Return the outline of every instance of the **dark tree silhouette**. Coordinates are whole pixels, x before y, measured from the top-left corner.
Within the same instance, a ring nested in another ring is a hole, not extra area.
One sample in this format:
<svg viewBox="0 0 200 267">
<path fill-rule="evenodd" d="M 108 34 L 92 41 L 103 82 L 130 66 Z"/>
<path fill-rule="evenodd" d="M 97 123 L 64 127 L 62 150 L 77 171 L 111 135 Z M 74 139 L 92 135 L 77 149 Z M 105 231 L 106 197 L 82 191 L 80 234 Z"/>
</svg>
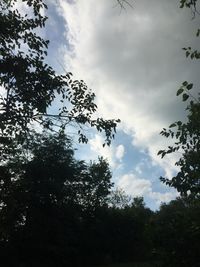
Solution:
<svg viewBox="0 0 200 267">
<path fill-rule="evenodd" d="M 152 229 L 152 235 L 154 246 L 154 251 L 162 264 L 159 266 L 175 267 L 188 266 L 192 266 L 196 267 L 200 266 L 199 261 L 199 255 L 200 251 L 198 243 L 199 243 L 200 233 L 199 227 L 200 223 L 200 204 L 198 200 L 193 200 L 185 198 L 179 198 L 172 201 L 168 204 L 161 205 L 160 210 L 155 214 L 154 221 L 154 226 Z"/>
<path fill-rule="evenodd" d="M 24 14 L 17 9 L 15 0 L 8 1 L 2 0 L 0 3 L 0 27 L 1 32 L 0 37 L 0 105 L 0 147 L 1 157 L 5 157 L 9 153 L 8 149 L 13 150 L 9 146 L 13 137 L 21 144 L 24 140 L 29 130 L 30 125 L 36 122 L 49 129 L 56 125 L 64 129 L 68 125 L 75 125 L 80 142 L 87 142 L 87 136 L 85 135 L 84 126 L 96 128 L 96 130 L 105 134 L 105 142 L 109 145 L 115 133 L 117 124 L 120 120 L 105 120 L 102 118 L 94 118 L 97 107 L 94 101 L 95 96 L 83 81 L 73 80 L 71 72 L 63 75 L 57 75 L 55 70 L 45 62 L 45 58 L 47 51 L 49 41 L 43 39 L 36 34 L 37 30 L 45 26 L 46 17 L 41 14 L 47 7 L 43 0 L 26 0 L 22 1 L 26 6 L 28 14 Z M 58 113 L 52 114 L 48 113 L 48 108 L 53 105 L 55 98 L 60 100 L 61 104 Z"/>
<path fill-rule="evenodd" d="M 71 146 L 70 140 L 62 133 L 58 135 L 47 135 L 35 134 L 20 147 L 17 154 L 0 168 L 0 204 L 0 239 L 1 251 L 6 250 L 4 254 L 6 266 L 21 264 L 25 266 L 32 264 L 38 265 L 41 261 L 46 266 L 64 266 L 68 263 L 76 266 L 80 250 L 82 232 L 86 232 L 82 227 L 95 216 L 97 210 L 106 205 L 108 195 L 112 185 L 111 180 L 111 174 L 107 162 L 101 158 L 97 162 L 93 162 L 88 165 L 83 161 L 77 161 L 74 157 L 74 152 Z M 10 253 L 14 254 L 12 258 L 7 258 Z"/>
</svg>

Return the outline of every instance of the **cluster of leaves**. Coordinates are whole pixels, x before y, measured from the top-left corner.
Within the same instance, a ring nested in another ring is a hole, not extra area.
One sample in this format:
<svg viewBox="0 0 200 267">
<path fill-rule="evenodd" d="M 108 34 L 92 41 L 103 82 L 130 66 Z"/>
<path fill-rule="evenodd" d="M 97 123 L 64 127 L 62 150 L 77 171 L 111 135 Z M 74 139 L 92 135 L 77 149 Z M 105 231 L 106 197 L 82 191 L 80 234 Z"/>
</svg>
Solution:
<svg viewBox="0 0 200 267">
<path fill-rule="evenodd" d="M 190 8 L 193 14 L 193 19 L 197 13 L 199 16 L 199 10 L 197 8 L 197 0 L 181 0 L 180 3 L 180 8 L 185 8 L 183 7 Z M 186 58 L 190 57 L 192 59 L 200 59 L 200 51 L 196 49 L 192 49 L 191 47 L 184 47 L 183 49 L 185 52 Z M 199 37 L 200 35 L 200 29 L 198 28 L 196 32 L 196 37 Z"/>
<path fill-rule="evenodd" d="M 188 90 L 192 89 L 192 84 L 189 84 L 185 81 L 177 92 L 177 95 L 182 95 L 182 101 L 189 101 L 187 108 L 188 114 L 186 122 L 177 121 L 169 126 L 169 130 L 163 129 L 160 134 L 168 138 L 168 137 L 175 138 L 175 143 L 173 146 L 169 146 L 167 150 L 161 150 L 157 153 L 163 157 L 167 154 L 170 154 L 174 152 L 180 151 L 182 156 L 175 164 L 180 167 L 180 171 L 171 179 L 161 177 L 161 181 L 162 181 L 168 185 L 174 187 L 183 195 L 191 195 L 191 194 L 195 197 L 199 197 L 200 189 L 200 137 L 200 124 L 199 120 L 200 114 L 200 98 L 196 99 L 190 94 Z"/>
<path fill-rule="evenodd" d="M 0 168 L 0 252 L 3 256 L 2 263 L 6 266 L 24 266 L 31 265 L 36 266 L 40 263 L 44 266 L 77 266 L 77 262 L 85 265 L 103 262 L 107 256 L 114 261 L 136 257 L 144 253 L 144 249 L 139 253 L 142 243 L 141 235 L 145 228 L 145 219 L 152 213 L 144 207 L 143 199 L 135 199 L 128 205 L 123 210 L 110 205 L 110 191 L 113 185 L 111 181 L 111 174 L 108 163 L 102 157 L 96 162 L 91 162 L 87 164 L 83 161 L 79 161 L 74 158 L 74 151 L 71 146 L 71 141 L 62 132 L 56 135 L 34 134 L 21 145 L 16 142 L 16 149 L 12 159 L 7 160 Z M 136 246 L 131 248 L 127 252 L 127 245 L 132 243 L 135 237 Z M 144 218 L 139 216 L 140 212 L 146 214 Z M 130 233 L 133 224 L 135 229 Z M 12 253 L 13 258 L 7 257 Z M 118 255 L 121 249 L 121 256 Z M 124 245 L 122 250 L 122 242 Z"/>
<path fill-rule="evenodd" d="M 159 211 L 153 212 L 146 207 L 142 197 L 132 198 L 119 189 L 112 191 L 111 173 L 107 162 L 101 158 L 96 162 L 87 163 L 75 159 L 71 141 L 62 133 L 54 135 L 35 134 L 22 145 L 17 144 L 16 152 L 11 159 L 4 163 L 0 168 L 0 245 L 1 265 L 6 266 L 60 266 L 93 266 L 114 263 L 147 261 L 154 266 L 167 267 L 182 266 L 198 266 L 200 228 L 199 227 L 199 201 L 181 198 L 162 205 Z"/>
<path fill-rule="evenodd" d="M 199 12 L 197 8 L 197 4 L 198 0 L 180 0 L 180 8 L 190 8 L 191 11 L 193 15 L 194 18 L 197 12 L 198 14 Z"/>
<path fill-rule="evenodd" d="M 179 142 L 175 142 L 176 146 L 173 147 L 171 146 L 168 147 L 168 150 L 160 150 L 158 153 L 159 156 L 160 154 L 162 158 L 167 154 L 177 151 L 181 148 L 182 150 L 185 147 L 181 146 L 182 142 L 185 144 L 186 144 L 186 140 L 183 139 L 187 137 L 186 135 L 182 133 L 182 129 L 183 123 L 180 121 L 176 121 L 178 122 L 173 123 L 169 126 L 169 130 L 168 130 L 165 128 L 162 130 L 160 134 L 168 138 L 169 137 L 173 138 L 175 137 L 176 139 L 180 138 Z M 192 89 L 193 85 L 192 83 L 188 84 L 188 83 L 186 80 L 178 90 L 177 92 L 177 96 L 182 95 L 182 100 L 183 102 L 187 101 L 190 96 L 188 91 Z M 177 129 L 176 133 L 170 129 L 176 127 L 177 127 Z M 195 103 L 192 101 L 191 100 L 190 105 L 192 105 Z M 186 109 L 190 109 L 189 105 Z M 187 146 L 189 146 L 188 143 Z"/>
<path fill-rule="evenodd" d="M 200 96 L 195 97 L 189 92 L 193 87 L 193 83 L 189 83 L 186 81 L 181 84 L 183 85 L 177 90 L 177 96 L 182 96 L 182 101 L 188 103 L 186 110 L 188 114 L 185 122 L 179 121 L 175 122 L 170 125 L 168 130 L 164 128 L 160 133 L 165 137 L 175 138 L 175 142 L 173 146 L 169 146 L 167 150 L 161 150 L 157 153 L 163 158 L 167 154 L 175 153 L 180 152 L 182 157 L 175 163 L 181 170 L 171 179 L 160 177 L 161 181 L 172 187 L 176 188 L 181 195 L 188 196 L 188 195 L 199 198 L 200 194 L 200 124 L 199 120 L 200 116 Z M 199 59 L 199 51 L 197 50 L 192 51 L 191 47 L 186 48 L 182 48 L 186 51 L 186 57 L 190 57 L 192 59 Z M 181 8 L 186 7 L 193 7 L 196 13 L 196 5 L 197 1 L 189 1 L 185 0 L 180 2 L 181 4 Z M 197 33 L 197 37 L 199 36 L 200 30 L 198 29 Z"/>
<path fill-rule="evenodd" d="M 180 0 L 180 8 L 181 8 L 188 7 L 186 8 L 196 7 L 197 0 Z"/>
<path fill-rule="evenodd" d="M 200 59 L 200 52 L 197 50 L 192 50 L 192 48 L 190 47 L 186 48 L 183 48 L 183 49 L 185 52 L 187 58 L 190 57 L 192 59 Z M 200 30 L 199 28 L 198 30 L 198 34 L 197 32 L 198 35 L 196 36 L 199 36 Z"/>
<path fill-rule="evenodd" d="M 160 258 L 160 266 L 178 267 L 189 266 L 200 267 L 198 258 L 199 253 L 200 223 L 200 204 L 198 200 L 192 200 L 188 198 L 179 198 L 172 201 L 168 204 L 162 204 L 159 211 L 157 211 L 152 219 L 152 237 L 154 245 L 154 252 L 157 256 L 158 262 Z"/>
<path fill-rule="evenodd" d="M 98 131 L 105 133 L 105 143 L 109 145 L 115 133 L 117 124 L 120 120 L 105 120 L 102 118 L 94 119 L 92 115 L 98 110 L 94 100 L 95 96 L 83 81 L 73 80 L 71 72 L 64 75 L 57 75 L 54 69 L 44 62 L 46 57 L 49 40 L 43 40 L 37 33 L 38 29 L 44 27 L 47 16 L 43 16 L 47 7 L 42 0 L 23 0 L 27 14 L 24 14 L 18 10 L 16 4 L 19 3 L 15 0 L 8 1 L 4 0 L 0 4 L 0 71 L 0 86 L 1 90 L 0 101 L 0 110 L 1 156 L 8 154 L 5 148 L 9 143 L 12 138 L 18 139 L 19 143 L 23 143 L 29 130 L 30 124 L 36 122 L 42 125 L 43 127 L 52 129 L 56 125 L 60 127 L 64 130 L 68 124 L 74 125 L 78 128 L 77 132 L 80 142 L 87 142 L 87 136 L 85 135 L 84 126 L 94 127 Z M 57 114 L 49 114 L 48 112 L 56 97 L 60 95 L 61 105 Z"/>
<path fill-rule="evenodd" d="M 0 168 L 0 251 L 4 253 L 5 266 L 21 266 L 25 266 L 36 263 L 36 267 L 43 260 L 57 266 L 63 266 L 62 259 L 64 262 L 63 250 L 67 261 L 70 261 L 69 255 L 73 256 L 74 243 L 74 238 L 78 238 L 76 231 L 80 230 L 79 227 L 84 227 L 84 220 L 93 218 L 96 210 L 106 205 L 108 195 L 112 186 L 111 177 L 111 173 L 107 162 L 101 158 L 96 162 L 92 162 L 88 165 L 83 161 L 79 161 L 74 158 L 74 152 L 71 146 L 71 141 L 62 132 L 56 135 L 47 135 L 35 134 L 21 145 L 16 142 L 16 149 L 12 159 L 7 160 Z M 13 259 L 6 258 L 11 252 L 14 256 Z"/>
<path fill-rule="evenodd" d="M 109 200 L 109 205 L 110 203 L 111 207 L 118 208 L 125 208 L 131 205 L 132 202 L 134 201 L 132 197 L 131 196 L 126 194 L 125 191 L 119 188 L 116 188 L 115 190 L 111 192 Z"/>
<path fill-rule="evenodd" d="M 103 158 L 99 158 L 99 162 L 92 162 L 88 165 L 83 161 L 77 161 L 74 157 L 74 152 L 71 146 L 71 141 L 61 131 L 59 134 L 53 135 L 33 133 L 20 147 L 17 143 L 15 143 L 16 147 L 15 152 L 12 158 L 0 167 L 1 173 L 1 200 L 2 206 L 7 205 L 3 196 L 8 197 L 11 192 L 11 188 L 20 194 L 24 194 L 21 205 L 28 206 L 27 201 L 32 196 L 36 197 L 35 201 L 42 203 L 45 201 L 52 204 L 59 203 L 63 199 L 62 201 L 67 201 L 82 205 L 82 209 L 88 208 L 88 204 L 92 207 L 91 209 L 105 204 L 107 196 L 112 185 L 110 181 L 111 175 L 108 164 Z M 5 184 L 10 185 L 5 188 Z M 24 213 L 21 217 L 22 219 L 25 215 Z M 31 192 L 34 188 L 35 192 Z M 7 172 L 7 175 L 2 175 Z M 16 195 L 16 201 L 18 198 Z M 6 192 L 2 190 L 7 190 Z"/>
<path fill-rule="evenodd" d="M 101 158 L 96 162 L 87 163 L 75 159 L 70 139 L 61 132 L 53 135 L 33 133 L 21 146 L 16 141 L 15 152 L 12 157 L 0 166 L 0 245 L 1 265 L 6 266 L 44 266 L 91 266 L 110 263 L 147 261 L 152 262 L 152 266 L 168 267 L 181 266 L 198 266 L 200 228 L 199 227 L 199 202 L 193 200 L 183 199 L 174 200 L 169 204 L 163 204 L 158 212 L 153 212 L 146 207 L 142 197 L 132 198 L 119 189 L 112 191 L 111 173 L 107 162 Z"/>
</svg>

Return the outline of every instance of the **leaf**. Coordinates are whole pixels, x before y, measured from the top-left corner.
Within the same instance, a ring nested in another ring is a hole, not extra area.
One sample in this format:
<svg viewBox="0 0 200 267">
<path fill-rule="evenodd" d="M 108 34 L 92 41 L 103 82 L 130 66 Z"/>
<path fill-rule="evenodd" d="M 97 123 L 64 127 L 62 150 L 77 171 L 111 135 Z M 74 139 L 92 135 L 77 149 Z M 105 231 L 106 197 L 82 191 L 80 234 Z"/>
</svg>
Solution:
<svg viewBox="0 0 200 267">
<path fill-rule="evenodd" d="M 186 101 L 189 97 L 189 95 L 187 94 L 183 94 L 182 99 L 184 101 Z"/>
<path fill-rule="evenodd" d="M 186 56 L 187 58 L 190 54 L 190 52 L 188 51 L 186 51 Z"/>
<path fill-rule="evenodd" d="M 170 128 L 176 127 L 176 123 L 172 123 L 169 127 Z"/>
<path fill-rule="evenodd" d="M 183 87 L 179 88 L 176 94 L 178 96 L 183 93 L 184 89 L 182 88 Z"/>
<path fill-rule="evenodd" d="M 186 82 L 185 80 L 182 84 L 183 86 L 187 86 L 188 84 L 187 80 Z"/>
<path fill-rule="evenodd" d="M 190 90 L 193 88 L 193 84 L 192 83 L 187 85 L 187 89 Z"/>
</svg>

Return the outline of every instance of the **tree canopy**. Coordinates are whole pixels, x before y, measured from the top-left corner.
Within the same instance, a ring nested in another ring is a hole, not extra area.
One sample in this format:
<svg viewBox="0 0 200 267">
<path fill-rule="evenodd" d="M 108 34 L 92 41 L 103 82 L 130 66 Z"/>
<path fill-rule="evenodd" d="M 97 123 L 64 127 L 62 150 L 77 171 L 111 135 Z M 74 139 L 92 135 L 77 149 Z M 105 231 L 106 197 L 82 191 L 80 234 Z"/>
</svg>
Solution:
<svg viewBox="0 0 200 267">
<path fill-rule="evenodd" d="M 61 266 L 91 266 L 111 263 L 148 261 L 150 265 L 166 267 L 189 266 L 198 267 L 199 242 L 199 201 L 180 198 L 169 203 L 161 206 L 160 210 L 153 212 L 146 206 L 142 197 L 130 197 L 121 190 L 112 193 L 111 171 L 107 162 L 100 157 L 98 161 L 89 163 L 75 159 L 74 150 L 68 137 L 62 133 L 54 134 L 45 133 L 41 134 L 33 133 L 20 147 L 17 143 L 17 152 L 0 167 L 0 253 L 2 266 Z"/>
<path fill-rule="evenodd" d="M 176 188 L 181 195 L 190 197 L 199 198 L 200 194 L 200 123 L 199 119 L 200 115 L 200 99 L 199 94 L 195 96 L 190 92 L 193 87 L 193 83 L 186 82 L 185 80 L 180 87 L 177 92 L 177 96 L 182 96 L 182 101 L 187 103 L 186 109 L 187 115 L 185 121 L 179 121 L 175 122 L 170 125 L 168 130 L 164 128 L 160 134 L 167 138 L 170 137 L 175 140 L 174 145 L 170 146 L 165 150 L 161 150 L 157 153 L 163 158 L 166 154 L 177 153 L 177 152 L 181 154 L 180 159 L 176 163 L 180 170 L 178 172 L 175 176 L 170 179 L 161 177 L 161 181 L 172 187 Z M 190 47 L 186 48 L 182 48 L 185 52 L 187 58 L 192 59 L 199 59 L 199 50 L 194 50 Z M 181 7 L 191 8 L 195 15 L 198 11 L 196 8 L 197 0 L 193 1 L 188 1 L 184 0 L 180 1 Z M 198 28 L 196 36 L 199 37 L 200 30 Z"/>
<path fill-rule="evenodd" d="M 102 118 L 95 118 L 94 115 L 97 111 L 97 107 L 94 100 L 96 95 L 89 89 L 83 80 L 73 80 L 70 72 L 59 76 L 54 69 L 45 62 L 45 58 L 48 52 L 48 47 L 49 41 L 44 39 L 37 34 L 38 29 L 45 27 L 45 23 L 47 19 L 46 13 L 47 7 L 43 0 L 35 0 L 31 1 L 27 0 L 22 1 L 27 12 L 22 12 L 17 6 L 17 0 L 8 1 L 4 0 L 0 4 L 0 25 L 1 29 L 0 42 L 0 123 L 0 128 L 1 134 L 0 138 L 1 146 L 1 156 L 5 156 L 10 142 L 12 138 L 22 143 L 29 130 L 31 124 L 38 123 L 46 128 L 51 129 L 57 125 L 63 129 L 68 125 L 75 125 L 80 142 L 87 142 L 87 137 L 84 131 L 84 126 L 92 127 L 105 134 L 105 143 L 109 145 L 115 133 L 117 124 L 120 120 L 106 120 Z M 53 114 L 49 113 L 49 109 L 53 104 L 55 99 L 60 99 L 60 104 L 58 113 Z"/>
<path fill-rule="evenodd" d="M 48 134 L 33 134 L 23 145 L 18 151 L 13 158 L 7 161 L 0 169 L 0 248 L 2 253 L 2 247 L 6 246 L 6 253 L 13 253 L 14 257 L 10 260 L 7 259 L 7 265 L 21 262 L 25 264 L 42 261 L 46 264 L 52 262 L 54 267 L 57 261 L 62 266 L 62 261 L 71 261 L 72 264 L 75 259 L 73 250 L 74 246 L 78 252 L 78 238 L 80 238 L 80 233 L 74 233 L 81 231 L 80 227 L 83 227 L 88 221 L 93 220 L 94 216 L 98 209 L 102 209 L 107 203 L 107 198 L 110 192 L 112 186 L 111 177 L 111 173 L 107 162 L 101 158 L 96 162 L 92 162 L 88 165 L 83 161 L 79 161 L 74 158 L 74 152 L 71 145 L 71 141 L 63 134 L 50 135 Z M 64 250 L 67 255 L 62 255 Z"/>
</svg>

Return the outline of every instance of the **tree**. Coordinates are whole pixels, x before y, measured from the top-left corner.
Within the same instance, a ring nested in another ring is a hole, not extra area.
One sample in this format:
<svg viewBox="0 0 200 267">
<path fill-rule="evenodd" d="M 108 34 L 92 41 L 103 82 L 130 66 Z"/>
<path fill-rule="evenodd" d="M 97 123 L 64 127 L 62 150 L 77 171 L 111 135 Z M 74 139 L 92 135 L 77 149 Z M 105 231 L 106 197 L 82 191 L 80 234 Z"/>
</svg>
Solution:
<svg viewBox="0 0 200 267">
<path fill-rule="evenodd" d="M 24 15 L 17 9 L 16 4 L 17 0 L 2 0 L 0 4 L 0 25 L 1 29 L 0 42 L 0 86 L 1 90 L 0 101 L 0 132 L 1 130 L 0 143 L 1 157 L 5 156 L 13 149 L 8 146 L 14 137 L 20 144 L 26 138 L 30 125 L 36 122 L 46 128 L 51 129 L 56 125 L 64 129 L 68 124 L 76 126 L 80 142 L 87 142 L 87 138 L 84 131 L 84 126 L 94 127 L 96 130 L 105 134 L 105 142 L 109 145 L 115 133 L 117 124 L 120 120 L 105 120 L 101 118 L 94 119 L 94 115 L 98 108 L 94 102 L 95 96 L 83 81 L 73 80 L 71 72 L 63 75 L 58 75 L 54 69 L 45 62 L 45 58 L 47 51 L 49 41 L 43 39 L 36 33 L 39 28 L 44 28 L 47 17 L 41 14 L 47 7 L 43 0 L 23 0 L 29 14 Z M 48 113 L 48 109 L 53 103 L 55 98 L 59 98 L 61 105 L 57 114 L 52 114 Z"/>
<path fill-rule="evenodd" d="M 159 211 L 157 211 L 153 219 L 154 223 L 153 222 L 154 227 L 152 228 L 153 232 L 152 235 L 156 253 L 158 258 L 162 263 L 160 266 L 172 267 L 185 266 L 185 267 L 190 266 L 199 267 L 199 252 L 200 254 L 199 246 L 200 228 L 199 230 L 200 220 L 200 204 L 198 200 L 190 200 L 186 198 L 179 198 L 172 201 L 168 204 L 162 204 Z"/>
<path fill-rule="evenodd" d="M 69 218 L 67 222 L 64 219 L 68 213 L 67 208 L 72 197 L 70 194 L 71 188 L 65 185 L 66 180 L 73 179 L 73 175 L 75 168 L 75 162 L 73 158 L 73 151 L 70 144 L 65 145 L 66 140 L 64 136 L 57 137 L 53 136 L 49 137 L 36 134 L 33 139 L 29 139 L 26 144 L 24 143 L 22 148 L 18 150 L 18 154 L 1 167 L 7 175 L 0 175 L 1 181 L 0 190 L 1 194 L 0 200 L 1 204 L 0 215 L 0 232 L 1 246 L 5 248 L 5 257 L 12 253 L 12 259 L 5 258 L 5 264 L 7 266 L 24 264 L 24 266 L 31 264 L 37 265 L 41 261 L 44 265 L 48 262 L 52 264 L 56 264 L 57 259 L 56 254 L 60 254 L 60 264 L 64 260 L 61 248 L 64 242 L 64 250 L 67 250 L 70 240 L 63 242 L 66 240 L 65 233 L 61 230 L 65 226 L 68 230 Z M 70 213 L 72 218 L 74 217 L 78 207 L 74 203 L 72 207 L 74 211 Z M 63 238 L 60 237 L 62 231 Z"/>
<path fill-rule="evenodd" d="M 123 189 L 117 188 L 111 192 L 110 197 L 108 202 L 111 207 L 116 208 L 123 209 L 123 208 L 131 206 L 132 202 L 133 202 L 133 198 L 129 195 L 127 195 L 125 191 Z"/>
<path fill-rule="evenodd" d="M 111 174 L 107 162 L 100 158 L 98 162 L 92 162 L 88 165 L 83 161 L 77 161 L 74 157 L 74 152 L 72 148 L 70 139 L 61 132 L 60 134 L 49 135 L 35 133 L 32 137 L 26 140 L 13 158 L 4 163 L 0 168 L 0 252 L 4 252 L 6 266 L 25 264 L 23 265 L 33 264 L 37 265 L 41 261 L 44 265 L 48 263 L 48 266 L 64 266 L 67 264 L 75 265 L 79 255 L 81 260 L 81 249 L 83 241 L 83 233 L 88 234 L 84 227 L 94 216 L 95 212 L 106 204 L 108 194 L 112 185 L 111 180 Z M 8 260 L 8 255 L 12 253 L 12 259 Z"/>
<path fill-rule="evenodd" d="M 143 199 L 144 198 L 138 197 L 133 198 L 131 203 L 129 202 L 124 205 L 110 207 L 107 211 L 107 215 L 104 217 L 103 226 L 105 230 L 106 236 L 103 236 L 106 240 L 105 248 L 112 261 L 116 263 L 119 262 L 133 262 L 144 261 L 149 260 L 149 256 L 151 253 L 148 228 L 149 223 L 152 213 L 150 209 L 145 207 Z M 124 204 L 124 199 L 122 199 L 122 204 Z"/>
<path fill-rule="evenodd" d="M 189 92 L 193 88 L 193 84 L 186 81 L 181 84 L 183 85 L 177 90 L 177 96 L 181 95 L 183 101 L 188 103 L 186 109 L 188 114 L 186 119 L 184 122 L 178 121 L 170 125 L 168 130 L 164 128 L 160 134 L 166 137 L 170 137 L 175 139 L 174 145 L 170 146 L 165 150 L 161 150 L 157 153 L 163 158 L 166 154 L 177 153 L 177 152 L 181 153 L 181 158 L 175 163 L 181 170 L 171 179 L 160 177 L 161 181 L 172 187 L 176 188 L 180 194 L 185 196 L 189 195 L 192 197 L 200 197 L 200 123 L 199 119 L 200 115 L 200 96 L 195 97 Z M 181 8 L 186 7 L 191 8 L 194 13 L 198 12 L 196 9 L 197 0 L 194 1 L 180 0 Z M 186 56 L 192 59 L 200 59 L 199 51 L 195 50 L 193 52 L 191 47 L 187 48 L 182 48 L 185 50 Z M 198 29 L 197 33 L 197 37 L 199 36 L 200 30 Z"/>
<path fill-rule="evenodd" d="M 107 206 L 107 202 L 110 191 L 113 185 L 111 181 L 112 175 L 111 171 L 110 171 L 108 162 L 101 157 L 99 157 L 98 162 L 92 161 L 90 163 L 88 167 L 88 171 L 86 173 L 85 179 L 83 180 L 84 186 L 84 191 L 83 193 L 81 203 L 83 200 L 83 204 L 85 207 L 85 209 L 88 209 L 93 212 L 97 209 L 104 206 Z"/>
</svg>

